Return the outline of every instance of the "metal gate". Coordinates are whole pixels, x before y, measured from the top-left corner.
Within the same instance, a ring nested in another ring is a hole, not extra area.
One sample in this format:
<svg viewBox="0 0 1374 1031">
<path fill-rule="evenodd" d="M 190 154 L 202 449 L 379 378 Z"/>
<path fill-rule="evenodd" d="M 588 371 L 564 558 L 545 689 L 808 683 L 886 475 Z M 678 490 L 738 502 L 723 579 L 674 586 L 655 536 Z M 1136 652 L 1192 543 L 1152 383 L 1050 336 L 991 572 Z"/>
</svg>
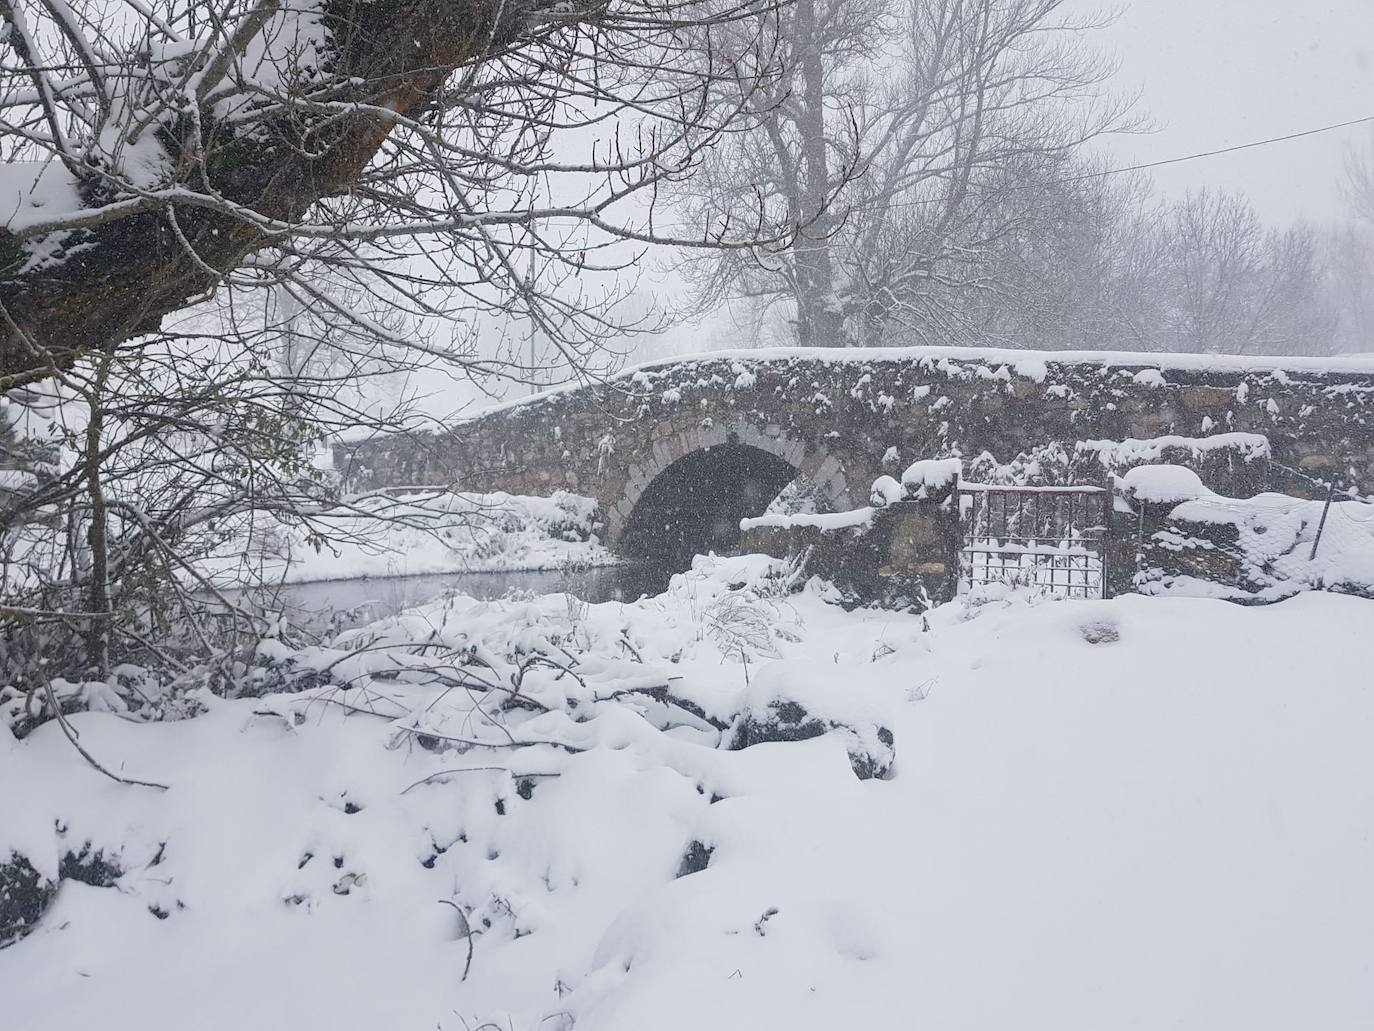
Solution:
<svg viewBox="0 0 1374 1031">
<path fill-rule="evenodd" d="M 1112 494 L 1103 488 L 1091 486 L 1039 487 L 989 485 L 963 482 L 959 485 L 962 539 L 960 558 L 960 591 L 966 591 L 979 585 L 998 583 L 1035 588 L 1065 597 L 1092 598 L 1108 596 L 1108 542 L 1111 532 Z"/>
</svg>

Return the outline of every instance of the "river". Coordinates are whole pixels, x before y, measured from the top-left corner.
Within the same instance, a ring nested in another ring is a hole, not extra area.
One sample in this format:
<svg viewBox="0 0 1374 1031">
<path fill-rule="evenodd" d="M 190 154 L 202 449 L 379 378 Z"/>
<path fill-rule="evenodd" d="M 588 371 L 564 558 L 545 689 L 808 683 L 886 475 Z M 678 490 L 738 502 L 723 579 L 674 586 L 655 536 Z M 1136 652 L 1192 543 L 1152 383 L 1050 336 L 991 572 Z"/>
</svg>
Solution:
<svg viewBox="0 0 1374 1031">
<path fill-rule="evenodd" d="M 256 598 L 298 625 L 317 628 L 328 626 L 344 629 L 386 617 L 454 591 L 485 601 L 509 596 L 568 593 L 589 602 L 632 601 L 646 594 L 657 594 L 666 589 L 671 572 L 628 564 L 570 571 L 566 570 L 511 571 L 349 579 L 285 584 L 273 589 L 268 601 L 259 591 Z M 226 591 L 226 595 L 242 599 L 244 591 Z"/>
</svg>

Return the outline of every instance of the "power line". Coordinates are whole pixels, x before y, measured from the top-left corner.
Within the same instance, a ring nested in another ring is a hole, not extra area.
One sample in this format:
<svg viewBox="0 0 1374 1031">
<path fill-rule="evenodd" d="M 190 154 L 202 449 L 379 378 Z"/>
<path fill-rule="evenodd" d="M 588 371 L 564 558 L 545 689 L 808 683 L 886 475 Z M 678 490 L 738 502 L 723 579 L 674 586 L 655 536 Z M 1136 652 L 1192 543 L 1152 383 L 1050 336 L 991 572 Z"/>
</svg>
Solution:
<svg viewBox="0 0 1374 1031">
<path fill-rule="evenodd" d="M 1320 134 L 1364 124 L 1374 123 L 1374 115 L 1363 117 L 1307 130 L 1217 149 L 1123 167 L 1106 169 L 1055 179 L 1042 183 L 1023 183 L 1011 187 L 1012 191 L 1032 190 L 1102 178 L 1119 174 L 1156 168 L 1252 149 Z M 931 202 L 927 200 L 892 201 L 886 210 L 895 211 L 927 206 Z"/>
<path fill-rule="evenodd" d="M 1056 181 L 1062 184 L 1136 171 L 1146 170 L 1275 144 L 1355 126 L 1374 122 L 1374 115 L 1364 117 L 1307 130 L 1232 146 L 1124 167 L 1080 174 Z"/>
</svg>

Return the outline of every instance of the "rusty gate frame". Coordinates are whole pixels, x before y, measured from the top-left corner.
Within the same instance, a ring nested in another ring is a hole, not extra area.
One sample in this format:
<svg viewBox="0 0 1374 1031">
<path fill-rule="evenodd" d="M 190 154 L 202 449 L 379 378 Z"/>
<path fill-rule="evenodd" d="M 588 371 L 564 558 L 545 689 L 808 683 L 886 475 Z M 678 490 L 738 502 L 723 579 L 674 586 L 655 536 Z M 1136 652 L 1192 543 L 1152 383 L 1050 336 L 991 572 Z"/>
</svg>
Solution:
<svg viewBox="0 0 1374 1031">
<path fill-rule="evenodd" d="M 1014 574 L 1027 568 L 1025 560 L 1030 555 L 1032 575 L 1046 568 L 1049 573 L 1048 584 L 1035 576 L 1034 585 L 1074 598 L 1111 597 L 1110 545 L 1113 535 L 1114 496 L 1110 489 L 1092 485 L 1048 486 L 1013 486 L 960 482 L 959 489 L 960 539 L 958 585 L 961 590 L 988 583 L 1010 582 Z"/>
</svg>

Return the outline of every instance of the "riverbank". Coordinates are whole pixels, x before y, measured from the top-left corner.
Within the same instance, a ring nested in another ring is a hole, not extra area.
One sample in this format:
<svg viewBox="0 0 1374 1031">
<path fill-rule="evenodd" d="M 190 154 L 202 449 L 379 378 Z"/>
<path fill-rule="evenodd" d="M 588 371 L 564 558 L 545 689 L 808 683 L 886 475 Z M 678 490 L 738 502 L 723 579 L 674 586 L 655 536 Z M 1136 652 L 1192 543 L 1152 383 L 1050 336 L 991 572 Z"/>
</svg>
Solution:
<svg viewBox="0 0 1374 1031">
<path fill-rule="evenodd" d="M 573 570 L 616 565 L 620 562 L 599 541 L 596 502 L 561 490 L 548 497 L 416 489 L 412 491 L 372 494 L 315 517 L 313 525 L 284 524 L 264 514 L 242 521 L 224 543 L 199 566 L 223 585 L 257 582 L 290 584 L 457 574 Z M 328 540 L 317 539 L 320 525 L 328 527 Z"/>
</svg>

